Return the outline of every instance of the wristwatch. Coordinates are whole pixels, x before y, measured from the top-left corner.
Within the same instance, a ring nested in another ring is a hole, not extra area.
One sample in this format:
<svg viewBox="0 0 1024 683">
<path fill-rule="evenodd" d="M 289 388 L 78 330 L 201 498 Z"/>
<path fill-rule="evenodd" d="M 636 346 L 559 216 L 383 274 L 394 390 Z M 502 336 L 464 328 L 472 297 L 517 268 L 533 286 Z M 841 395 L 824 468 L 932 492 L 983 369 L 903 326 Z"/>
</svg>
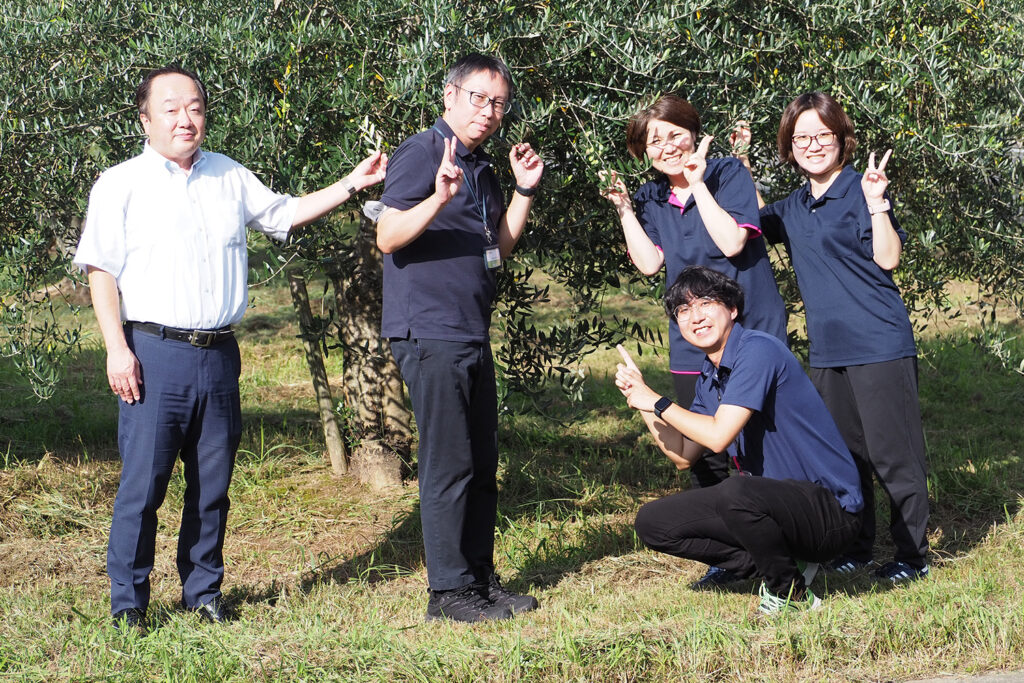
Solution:
<svg viewBox="0 0 1024 683">
<path fill-rule="evenodd" d="M 890 201 L 886 199 L 882 202 L 878 204 L 868 206 L 869 214 L 873 215 L 879 213 L 888 211 L 891 207 Z"/>
<path fill-rule="evenodd" d="M 657 418 L 662 418 L 662 414 L 669 406 L 673 405 L 673 401 L 667 397 L 663 396 L 657 400 L 654 406 L 654 413 Z"/>
</svg>

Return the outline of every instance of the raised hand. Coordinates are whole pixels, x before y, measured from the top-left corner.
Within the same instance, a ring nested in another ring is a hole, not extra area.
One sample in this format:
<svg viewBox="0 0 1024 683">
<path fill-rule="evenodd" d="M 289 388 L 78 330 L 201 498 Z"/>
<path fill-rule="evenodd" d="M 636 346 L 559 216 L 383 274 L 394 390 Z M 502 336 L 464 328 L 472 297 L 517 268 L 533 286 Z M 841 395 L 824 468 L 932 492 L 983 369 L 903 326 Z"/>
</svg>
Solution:
<svg viewBox="0 0 1024 683">
<path fill-rule="evenodd" d="M 458 193 L 464 180 L 462 169 L 456 164 L 457 144 L 455 136 L 450 139 L 444 138 L 444 150 L 439 168 L 435 177 L 435 190 L 445 205 Z"/>
<path fill-rule="evenodd" d="M 361 161 L 348 176 L 353 185 L 358 189 L 363 189 L 383 181 L 385 177 L 388 160 L 387 155 L 377 151 Z"/>
<path fill-rule="evenodd" d="M 610 171 L 602 170 L 598 172 L 598 176 L 602 184 L 600 191 L 601 196 L 609 200 L 617 210 L 631 206 L 631 202 L 626 185 L 614 170 Z"/>
<path fill-rule="evenodd" d="M 683 174 L 685 179 L 689 185 L 694 185 L 703 183 L 703 177 L 707 166 L 706 159 L 706 155 L 709 149 L 713 136 L 704 135 L 696 151 L 690 155 L 684 163 L 683 168 Z"/>
<path fill-rule="evenodd" d="M 869 206 L 879 204 L 883 201 L 885 191 L 888 184 L 888 179 L 885 173 L 887 163 L 891 155 L 892 149 L 888 149 L 875 167 L 875 152 L 870 153 L 867 167 L 862 178 L 861 185 L 864 195 Z"/>
<path fill-rule="evenodd" d="M 617 387 L 627 400 L 628 405 L 636 409 L 647 412 L 653 412 L 655 403 L 661 396 L 649 388 L 645 383 L 641 373 L 629 354 L 621 345 L 617 345 L 617 349 L 623 359 L 623 363 L 617 364 L 617 369 L 615 382 Z"/>
<path fill-rule="evenodd" d="M 750 169 L 749 153 L 752 140 L 752 135 L 749 122 L 745 120 L 738 120 L 734 125 L 733 130 L 730 134 L 730 143 L 732 155 L 741 161 L 748 170 Z"/>
<path fill-rule="evenodd" d="M 525 188 L 532 188 L 537 186 L 540 182 L 544 167 L 543 159 L 534 151 L 529 143 L 520 143 L 512 147 L 509 156 L 510 163 L 517 184 Z"/>
</svg>

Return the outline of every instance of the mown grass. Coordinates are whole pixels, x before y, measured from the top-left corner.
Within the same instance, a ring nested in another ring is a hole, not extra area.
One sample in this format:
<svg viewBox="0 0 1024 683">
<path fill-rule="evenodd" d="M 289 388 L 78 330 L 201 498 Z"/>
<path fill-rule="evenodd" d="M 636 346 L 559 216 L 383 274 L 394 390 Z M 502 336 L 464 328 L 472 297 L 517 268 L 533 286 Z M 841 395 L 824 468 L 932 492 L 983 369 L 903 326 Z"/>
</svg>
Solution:
<svg viewBox="0 0 1024 683">
<path fill-rule="evenodd" d="M 243 405 L 246 427 L 234 477 L 226 554 L 225 596 L 239 618 L 226 627 L 206 626 L 177 607 L 180 588 L 173 561 L 183 482 L 175 476 L 161 515 L 148 637 L 124 636 L 110 627 L 104 570 L 106 536 L 118 473 L 115 433 L 116 409 L 102 378 L 104 359 L 97 340 L 69 361 L 69 379 L 50 403 L 34 403 L 7 367 L 0 369 L 0 678 L 15 680 L 221 681 L 278 680 L 401 681 L 884 680 L 1018 668 L 1024 660 L 1024 513 L 1021 509 L 1024 378 L 1005 369 L 973 339 L 974 331 L 953 327 L 922 341 L 921 392 L 931 465 L 933 577 L 895 590 L 862 576 L 819 578 L 814 587 L 827 597 L 825 610 L 767 623 L 754 618 L 754 586 L 742 583 L 722 592 L 698 593 L 687 585 L 703 571 L 697 564 L 648 552 L 638 544 L 630 525 L 640 503 L 688 484 L 653 448 L 609 381 L 616 355 L 608 349 L 588 357 L 584 402 L 576 406 L 545 396 L 546 417 L 522 413 L 514 402 L 501 424 L 502 462 L 496 561 L 509 586 L 537 594 L 543 608 L 508 623 L 473 626 L 424 623 L 425 579 L 415 486 L 378 493 L 330 475 L 322 457 L 317 417 L 285 290 L 258 289 L 256 306 L 243 324 Z M 624 294 L 609 300 L 609 306 L 658 321 L 658 307 Z M 663 358 L 645 352 L 641 367 L 668 392 Z M 880 528 L 878 557 L 887 557 L 886 532 Z M 327 369 L 337 377 L 337 358 L 331 357 Z"/>
</svg>

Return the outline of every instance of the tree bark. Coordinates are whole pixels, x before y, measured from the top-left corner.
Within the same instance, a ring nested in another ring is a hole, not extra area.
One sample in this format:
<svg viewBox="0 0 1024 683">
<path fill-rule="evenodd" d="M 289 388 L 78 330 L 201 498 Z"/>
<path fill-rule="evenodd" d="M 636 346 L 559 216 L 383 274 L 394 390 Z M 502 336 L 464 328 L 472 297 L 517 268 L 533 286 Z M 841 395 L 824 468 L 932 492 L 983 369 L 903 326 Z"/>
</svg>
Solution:
<svg viewBox="0 0 1024 683">
<path fill-rule="evenodd" d="M 316 397 L 332 472 L 339 476 L 347 473 L 349 469 L 349 455 L 334 410 L 332 394 L 319 343 L 321 336 L 314 326 L 304 274 L 300 268 L 291 268 L 287 273 L 293 304 L 299 317 L 301 336 Z"/>
<path fill-rule="evenodd" d="M 376 246 L 374 225 L 362 215 L 359 230 L 356 238 L 354 263 L 343 271 L 338 267 L 328 273 L 334 287 L 339 336 L 344 365 L 343 388 L 344 401 L 351 411 L 349 427 L 360 444 L 352 455 L 353 471 L 359 480 L 376 487 L 398 485 L 409 472 L 409 457 L 411 446 L 411 414 L 406 406 L 402 380 L 386 339 L 380 336 L 382 265 L 381 256 Z"/>
</svg>

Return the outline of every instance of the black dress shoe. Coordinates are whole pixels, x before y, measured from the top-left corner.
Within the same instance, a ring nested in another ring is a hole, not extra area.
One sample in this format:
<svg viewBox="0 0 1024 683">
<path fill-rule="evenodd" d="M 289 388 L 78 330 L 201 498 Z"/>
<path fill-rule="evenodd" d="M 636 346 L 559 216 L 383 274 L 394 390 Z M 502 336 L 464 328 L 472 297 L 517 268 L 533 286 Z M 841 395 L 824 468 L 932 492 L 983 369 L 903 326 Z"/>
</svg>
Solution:
<svg viewBox="0 0 1024 683">
<path fill-rule="evenodd" d="M 201 618 L 209 623 L 223 624 L 229 621 L 229 616 L 227 611 L 221 602 L 218 598 L 214 599 L 204 604 L 191 608 L 192 611 L 198 614 Z"/>
<path fill-rule="evenodd" d="M 146 613 L 144 609 L 138 608 L 128 608 L 119 611 L 113 615 L 113 624 L 116 630 L 125 632 L 134 631 L 142 635 L 146 635 Z"/>
</svg>

